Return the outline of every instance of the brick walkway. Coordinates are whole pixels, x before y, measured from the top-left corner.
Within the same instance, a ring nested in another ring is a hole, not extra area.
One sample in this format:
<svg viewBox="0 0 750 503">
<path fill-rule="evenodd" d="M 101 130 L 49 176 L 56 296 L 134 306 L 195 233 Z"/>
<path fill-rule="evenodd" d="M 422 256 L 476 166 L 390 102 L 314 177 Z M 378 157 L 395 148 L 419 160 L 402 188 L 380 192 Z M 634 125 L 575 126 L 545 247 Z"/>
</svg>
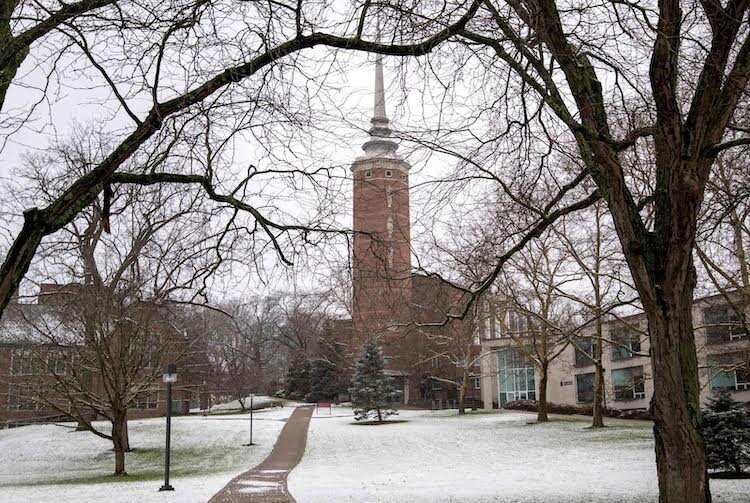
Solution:
<svg viewBox="0 0 750 503">
<path fill-rule="evenodd" d="M 211 498 L 209 503 L 294 503 L 294 499 L 289 493 L 286 486 L 287 475 L 300 461 L 304 453 L 309 423 L 314 410 L 313 406 L 297 407 L 284 426 L 271 453 L 261 464 L 230 481 L 225 488 Z"/>
</svg>

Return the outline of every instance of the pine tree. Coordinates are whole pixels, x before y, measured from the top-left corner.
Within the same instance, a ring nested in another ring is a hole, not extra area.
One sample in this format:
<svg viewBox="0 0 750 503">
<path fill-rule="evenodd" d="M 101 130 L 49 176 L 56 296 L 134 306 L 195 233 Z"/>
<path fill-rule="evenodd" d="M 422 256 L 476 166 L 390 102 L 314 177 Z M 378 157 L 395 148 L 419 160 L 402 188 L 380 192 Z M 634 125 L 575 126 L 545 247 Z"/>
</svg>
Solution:
<svg viewBox="0 0 750 503">
<path fill-rule="evenodd" d="M 706 444 L 707 462 L 710 469 L 732 472 L 738 474 L 742 472 L 743 465 L 750 465 L 750 415 L 743 405 L 732 398 L 728 390 L 722 388 L 709 401 L 708 408 L 703 415 L 703 434 Z"/>
<path fill-rule="evenodd" d="M 330 401 L 335 400 L 341 389 L 339 376 L 335 365 L 329 361 L 318 359 L 310 362 L 309 379 L 310 391 L 306 398 L 308 402 Z"/>
<path fill-rule="evenodd" d="M 352 382 L 352 386 L 349 390 L 354 408 L 355 420 L 367 419 L 372 416 L 376 417 L 379 423 L 387 417 L 397 413 L 392 406 L 398 399 L 398 392 L 395 387 L 393 379 L 384 374 L 384 361 L 381 350 L 374 340 L 368 340 L 363 344 L 360 354 L 355 363 L 355 370 Z"/>
<path fill-rule="evenodd" d="M 297 400 L 302 400 L 310 391 L 310 384 L 309 377 L 310 365 L 304 354 L 298 353 L 292 359 L 287 374 L 285 384 L 285 398 Z"/>
</svg>

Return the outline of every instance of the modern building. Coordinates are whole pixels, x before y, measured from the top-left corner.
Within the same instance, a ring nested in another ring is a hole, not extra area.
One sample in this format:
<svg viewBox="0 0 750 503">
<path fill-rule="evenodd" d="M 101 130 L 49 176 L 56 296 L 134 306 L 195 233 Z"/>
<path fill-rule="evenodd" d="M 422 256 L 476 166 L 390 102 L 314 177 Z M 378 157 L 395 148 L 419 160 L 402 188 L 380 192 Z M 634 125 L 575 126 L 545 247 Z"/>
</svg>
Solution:
<svg viewBox="0 0 750 503">
<path fill-rule="evenodd" d="M 704 405 L 715 389 L 724 388 L 731 390 L 737 400 L 750 403 L 750 340 L 743 316 L 736 314 L 741 312 L 739 295 L 734 294 L 705 297 L 694 301 L 692 314 L 700 374 L 701 401 Z M 646 319 L 643 313 L 605 321 L 602 329 L 605 406 L 614 409 L 648 409 L 654 391 Z M 537 400 L 539 395 L 539 370 L 529 360 L 516 342 L 500 329 L 490 332 L 482 342 L 481 376 L 483 405 L 487 409 L 501 407 L 513 400 Z M 548 373 L 547 400 L 552 403 L 571 405 L 590 405 L 594 398 L 594 360 L 597 346 L 594 327 L 590 325 L 581 330 L 580 334 L 566 345 L 559 356 L 551 363 Z"/>
</svg>

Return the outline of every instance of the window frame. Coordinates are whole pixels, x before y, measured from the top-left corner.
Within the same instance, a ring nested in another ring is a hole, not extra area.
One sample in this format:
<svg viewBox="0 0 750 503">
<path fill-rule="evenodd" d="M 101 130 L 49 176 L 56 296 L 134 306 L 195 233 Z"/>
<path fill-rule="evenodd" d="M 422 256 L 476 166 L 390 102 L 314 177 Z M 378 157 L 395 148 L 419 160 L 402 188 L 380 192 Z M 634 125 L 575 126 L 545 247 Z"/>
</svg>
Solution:
<svg viewBox="0 0 750 503">
<path fill-rule="evenodd" d="M 747 339 L 748 335 L 743 322 L 743 315 L 738 313 L 734 308 L 729 305 L 723 304 L 705 307 L 702 312 L 704 327 L 703 327 L 706 343 L 710 345 L 721 344 Z M 724 316 L 720 316 L 716 319 L 718 313 L 723 313 Z"/>
<path fill-rule="evenodd" d="M 33 391 L 34 387 L 30 384 L 10 383 L 8 386 L 8 397 L 6 407 L 10 411 L 28 412 L 29 411 L 37 411 L 41 408 L 39 402 L 33 398 Z M 24 390 L 31 390 L 32 396 L 24 394 Z M 12 392 L 17 389 L 17 392 Z"/>
<path fill-rule="evenodd" d="M 644 399 L 646 398 L 645 387 L 645 376 L 643 370 L 643 366 L 634 366 L 615 369 L 612 369 L 613 400 L 618 401 L 628 401 Z M 624 372 L 626 371 L 630 371 L 630 383 L 626 386 L 617 386 L 615 383 L 615 376 L 617 372 Z M 633 370 L 639 369 L 640 374 L 639 376 L 633 375 Z"/>
<path fill-rule="evenodd" d="M 750 370 L 741 369 L 725 370 L 713 367 L 709 371 L 709 387 L 712 392 L 721 389 L 727 389 L 731 391 L 743 391 L 750 390 Z M 714 386 L 713 384 L 719 374 L 725 374 L 734 383 L 730 386 Z"/>
<path fill-rule="evenodd" d="M 134 406 L 133 408 L 141 410 L 153 410 L 158 408 L 159 400 L 159 390 L 146 390 L 139 393 L 136 397 L 134 401 Z"/>
<path fill-rule="evenodd" d="M 593 403 L 595 399 L 595 373 L 585 373 L 581 374 L 575 374 L 576 398 L 576 402 L 584 404 Z M 591 400 L 581 400 L 579 378 L 587 378 L 589 377 L 591 378 Z"/>
<path fill-rule="evenodd" d="M 35 375 L 33 361 L 34 357 L 34 353 L 31 348 L 23 347 L 14 348 L 11 355 L 11 375 L 19 376 L 28 375 Z"/>
<path fill-rule="evenodd" d="M 596 353 L 595 337 L 579 337 L 574 345 L 574 367 L 584 367 L 594 365 L 594 361 L 599 357 Z M 582 346 L 581 341 L 585 341 L 590 344 L 590 351 L 585 351 L 578 346 Z"/>
<path fill-rule="evenodd" d="M 46 369 L 48 374 L 55 375 L 65 375 L 67 368 L 67 364 L 65 355 L 62 349 L 53 349 L 48 352 L 46 362 Z M 52 361 L 54 361 L 54 368 L 51 368 Z M 63 370 L 57 371 L 61 365 Z"/>
<path fill-rule="evenodd" d="M 641 351 L 641 342 L 640 337 L 637 332 L 627 327 L 619 327 L 609 332 L 610 346 L 610 361 L 621 361 L 631 359 L 640 355 L 635 354 Z"/>
</svg>

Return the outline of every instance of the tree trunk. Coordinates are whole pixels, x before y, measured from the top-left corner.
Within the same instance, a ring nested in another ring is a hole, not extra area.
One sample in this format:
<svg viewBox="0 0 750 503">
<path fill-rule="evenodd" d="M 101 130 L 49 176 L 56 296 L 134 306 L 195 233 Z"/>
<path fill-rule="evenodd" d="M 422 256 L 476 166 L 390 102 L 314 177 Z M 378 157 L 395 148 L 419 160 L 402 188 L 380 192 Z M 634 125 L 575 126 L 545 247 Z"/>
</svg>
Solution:
<svg viewBox="0 0 750 503">
<path fill-rule="evenodd" d="M 537 422 L 548 422 L 547 403 L 547 392 L 548 370 L 546 365 L 540 367 L 540 376 L 538 408 Z"/>
<path fill-rule="evenodd" d="M 682 288 L 664 292 L 657 309 L 647 309 L 651 346 L 652 369 L 655 388 L 650 407 L 653 415 L 660 503 L 704 503 L 711 502 L 705 457 L 705 448 L 700 428 L 699 379 L 691 312 L 694 279 Z"/>
<path fill-rule="evenodd" d="M 592 415 L 592 428 L 604 427 L 603 417 L 604 413 L 604 371 L 602 363 L 603 353 L 603 340 L 601 304 L 601 298 L 598 290 L 599 284 L 597 275 L 596 286 L 597 290 L 596 295 L 597 301 L 596 314 L 597 318 L 596 323 L 596 333 L 597 331 L 595 366 L 594 387 L 594 399 Z"/>
<path fill-rule="evenodd" d="M 114 445 L 115 461 L 115 469 L 114 476 L 127 475 L 125 469 L 125 459 L 126 445 L 122 442 L 127 441 L 127 425 L 126 414 L 121 411 L 113 411 L 112 430 L 112 440 Z"/>
<path fill-rule="evenodd" d="M 601 361 L 601 352 L 599 352 L 595 364 L 594 400 L 593 409 L 592 427 L 596 428 L 604 426 L 603 416 L 604 414 L 604 384 L 603 367 Z M 598 351 L 601 351 L 602 341 L 600 337 L 597 344 Z"/>
<path fill-rule="evenodd" d="M 461 384 L 458 390 L 458 414 L 463 416 L 466 412 L 465 407 L 465 403 L 466 391 L 468 386 L 468 382 L 470 378 L 468 368 L 468 366 L 464 366 Z"/>
<path fill-rule="evenodd" d="M 122 444 L 124 452 L 129 452 L 132 450 L 129 443 L 129 431 L 128 426 L 127 415 L 124 420 L 122 432 L 121 437 Z"/>
<path fill-rule="evenodd" d="M 463 416 L 466 412 L 465 407 L 465 395 L 466 389 L 465 384 L 459 385 L 458 394 L 458 414 Z"/>
</svg>

